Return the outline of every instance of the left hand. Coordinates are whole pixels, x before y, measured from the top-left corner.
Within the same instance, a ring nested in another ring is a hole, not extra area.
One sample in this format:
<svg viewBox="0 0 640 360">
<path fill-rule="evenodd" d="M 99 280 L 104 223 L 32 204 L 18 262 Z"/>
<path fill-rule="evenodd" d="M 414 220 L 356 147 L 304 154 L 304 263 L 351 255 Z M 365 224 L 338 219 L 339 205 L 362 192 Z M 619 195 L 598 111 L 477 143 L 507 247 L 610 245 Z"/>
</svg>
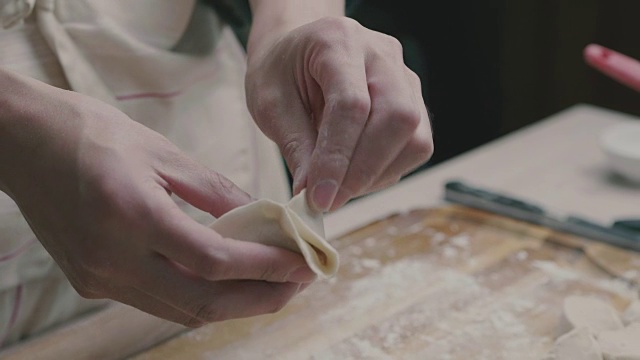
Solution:
<svg viewBox="0 0 640 360">
<path fill-rule="evenodd" d="M 337 209 L 352 198 L 378 190 L 398 182 L 401 177 L 427 161 L 433 153 L 433 143 L 428 113 L 423 99 L 420 78 L 404 64 L 401 44 L 395 38 L 366 28 L 354 20 L 344 17 L 325 17 L 296 28 L 260 46 L 249 55 L 246 89 L 248 107 L 257 124 L 265 134 L 277 143 L 293 176 L 295 194 L 307 187 L 310 204 L 318 210 L 325 211 Z"/>
</svg>

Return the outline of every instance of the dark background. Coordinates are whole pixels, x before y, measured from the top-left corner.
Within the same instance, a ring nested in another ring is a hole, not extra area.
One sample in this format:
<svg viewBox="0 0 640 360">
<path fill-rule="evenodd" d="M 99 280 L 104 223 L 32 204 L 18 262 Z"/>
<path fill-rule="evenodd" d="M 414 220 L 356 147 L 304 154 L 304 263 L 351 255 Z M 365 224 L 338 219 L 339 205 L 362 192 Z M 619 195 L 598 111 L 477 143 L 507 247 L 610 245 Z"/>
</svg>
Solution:
<svg viewBox="0 0 640 360">
<path fill-rule="evenodd" d="M 432 114 L 435 148 L 435 154 L 427 167 L 438 163 L 578 103 L 587 103 L 640 116 L 640 94 L 616 83 L 585 64 L 582 57 L 583 47 L 594 42 L 640 59 L 640 2 L 615 0 L 525 0 L 509 1 L 489 0 L 407 1 L 361 0 L 348 14 L 367 27 L 395 36 L 403 43 L 406 63 L 422 78 L 425 101 Z"/>
</svg>

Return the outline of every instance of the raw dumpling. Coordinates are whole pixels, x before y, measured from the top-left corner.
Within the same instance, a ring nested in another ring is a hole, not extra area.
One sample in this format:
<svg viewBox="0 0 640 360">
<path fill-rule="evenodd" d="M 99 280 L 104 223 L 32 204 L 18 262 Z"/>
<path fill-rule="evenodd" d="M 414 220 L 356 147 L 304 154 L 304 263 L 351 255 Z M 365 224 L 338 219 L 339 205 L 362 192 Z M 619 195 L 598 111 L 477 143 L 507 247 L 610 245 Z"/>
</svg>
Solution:
<svg viewBox="0 0 640 360">
<path fill-rule="evenodd" d="M 640 323 L 634 323 L 623 329 L 604 331 L 598 334 L 597 338 L 602 350 L 605 359 L 610 360 L 640 360 Z"/>
<path fill-rule="evenodd" d="M 285 248 L 302 254 L 310 268 L 321 278 L 328 278 L 334 276 L 338 267 L 338 255 L 336 250 L 325 240 L 324 235 L 323 214 L 311 211 L 306 201 L 304 190 L 284 205 L 267 199 L 262 199 L 232 210 L 217 219 L 210 227 L 218 232 L 222 236 L 239 240 L 255 242 L 267 245 Z"/>
<path fill-rule="evenodd" d="M 553 349 L 551 359 L 560 360 L 603 360 L 603 355 L 599 345 L 590 329 L 583 327 L 579 327 L 563 335 L 557 339 Z"/>
<path fill-rule="evenodd" d="M 627 308 L 622 315 L 622 319 L 625 324 L 625 325 L 629 325 L 633 323 L 640 323 L 640 300 L 636 299 L 627 307 Z"/>
<path fill-rule="evenodd" d="M 595 297 L 577 296 L 569 296 L 564 301 L 564 315 L 573 328 L 584 327 L 588 328 L 594 333 L 598 333 L 607 330 L 614 330 L 623 328 L 623 325 L 616 310 L 606 302 Z"/>
<path fill-rule="evenodd" d="M 638 306 L 636 301 L 627 308 L 626 322 L 631 322 L 628 326 L 624 326 L 616 310 L 606 302 L 595 297 L 579 296 L 568 296 L 564 302 L 564 314 L 566 319 L 574 329 L 557 339 L 548 357 L 555 360 L 572 359 L 640 360 L 640 323 L 633 322 L 637 317 Z"/>
</svg>

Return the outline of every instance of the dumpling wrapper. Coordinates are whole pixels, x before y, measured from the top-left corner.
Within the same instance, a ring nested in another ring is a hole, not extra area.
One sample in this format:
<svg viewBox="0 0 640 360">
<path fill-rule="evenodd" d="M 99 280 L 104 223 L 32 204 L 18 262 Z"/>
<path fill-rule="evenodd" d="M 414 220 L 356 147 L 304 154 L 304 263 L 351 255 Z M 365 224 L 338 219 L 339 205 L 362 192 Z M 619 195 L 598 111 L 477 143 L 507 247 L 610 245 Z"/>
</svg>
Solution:
<svg viewBox="0 0 640 360">
<path fill-rule="evenodd" d="M 640 323 L 635 323 L 621 329 L 606 331 L 597 334 L 597 338 L 602 350 L 605 360 L 640 360 Z"/>
<path fill-rule="evenodd" d="M 620 329 L 624 326 L 616 310 L 609 304 L 603 300 L 593 297 L 573 295 L 575 296 L 568 296 L 564 301 L 564 316 L 573 328 L 585 327 L 597 334 L 602 331 Z"/>
<path fill-rule="evenodd" d="M 585 327 L 578 327 L 558 338 L 555 343 L 551 353 L 550 359 L 559 360 L 603 360 L 603 353 L 591 330 Z"/>
<path fill-rule="evenodd" d="M 310 268 L 317 274 L 319 278 L 326 279 L 334 276 L 337 271 L 339 262 L 337 251 L 325 239 L 322 213 L 315 212 L 307 204 L 304 190 L 285 204 L 278 203 L 268 199 L 262 199 L 234 209 L 225 214 L 212 223 L 210 227 L 223 236 L 238 240 L 254 242 L 266 245 L 284 248 L 302 254 Z"/>
<path fill-rule="evenodd" d="M 622 315 L 622 320 L 625 325 L 629 325 L 633 323 L 640 323 L 640 300 L 636 299 L 625 309 Z"/>
</svg>

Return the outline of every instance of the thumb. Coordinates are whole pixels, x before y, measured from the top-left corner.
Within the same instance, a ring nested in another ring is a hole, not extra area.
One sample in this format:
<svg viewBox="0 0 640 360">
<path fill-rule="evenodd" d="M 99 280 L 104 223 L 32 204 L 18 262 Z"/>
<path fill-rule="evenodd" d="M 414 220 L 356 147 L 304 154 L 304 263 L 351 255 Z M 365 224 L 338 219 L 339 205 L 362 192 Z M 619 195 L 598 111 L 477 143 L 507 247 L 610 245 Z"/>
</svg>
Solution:
<svg viewBox="0 0 640 360">
<path fill-rule="evenodd" d="M 268 127 L 262 129 L 266 135 L 278 145 L 280 152 L 284 159 L 293 179 L 293 193 L 297 194 L 305 187 L 311 158 L 316 146 L 317 132 L 312 121 L 306 111 L 292 109 L 291 113 L 284 117 L 282 121 L 271 121 Z"/>
<path fill-rule="evenodd" d="M 311 157 L 316 146 L 317 132 L 313 114 L 322 114 L 310 103 L 309 108 L 303 104 L 309 103 L 300 97 L 303 95 L 299 92 L 294 94 L 284 92 L 259 90 L 255 84 L 247 89 L 247 101 L 250 112 L 260 130 L 277 145 L 293 179 L 293 193 L 297 195 L 306 185 L 306 180 Z M 310 90 L 314 94 L 317 90 Z"/>
<path fill-rule="evenodd" d="M 160 174 L 167 183 L 166 188 L 190 204 L 213 215 L 214 217 L 218 217 L 235 208 L 249 203 L 253 200 L 249 194 L 242 190 L 226 177 L 196 162 L 183 154 L 177 161 L 171 161 L 169 166 Z"/>
</svg>

